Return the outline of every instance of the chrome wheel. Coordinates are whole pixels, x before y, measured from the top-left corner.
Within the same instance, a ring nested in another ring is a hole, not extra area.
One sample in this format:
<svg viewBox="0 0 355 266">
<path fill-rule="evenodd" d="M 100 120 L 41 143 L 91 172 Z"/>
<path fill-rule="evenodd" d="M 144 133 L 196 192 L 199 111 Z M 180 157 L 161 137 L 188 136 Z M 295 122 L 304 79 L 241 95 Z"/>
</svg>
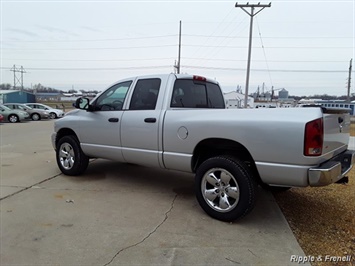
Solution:
<svg viewBox="0 0 355 266">
<path fill-rule="evenodd" d="M 222 168 L 213 168 L 206 172 L 202 179 L 201 185 L 201 189 L 202 195 L 207 204 L 214 210 L 220 212 L 228 212 L 234 209 L 237 205 L 240 197 L 240 193 L 238 183 L 235 177 L 231 173 L 226 170 Z"/>
<path fill-rule="evenodd" d="M 40 120 L 40 115 L 36 113 L 32 114 L 32 117 L 31 117 L 33 121 L 37 121 Z"/>
<path fill-rule="evenodd" d="M 19 119 L 17 115 L 10 115 L 9 118 L 8 118 L 11 123 L 15 123 L 19 121 Z"/>
<path fill-rule="evenodd" d="M 62 143 L 59 150 L 59 157 L 60 163 L 63 168 L 67 170 L 70 170 L 73 166 L 75 162 L 75 153 L 73 147 L 68 143 Z"/>
<path fill-rule="evenodd" d="M 52 119 L 56 119 L 57 117 L 55 113 L 51 112 L 49 116 L 51 120 Z"/>
</svg>

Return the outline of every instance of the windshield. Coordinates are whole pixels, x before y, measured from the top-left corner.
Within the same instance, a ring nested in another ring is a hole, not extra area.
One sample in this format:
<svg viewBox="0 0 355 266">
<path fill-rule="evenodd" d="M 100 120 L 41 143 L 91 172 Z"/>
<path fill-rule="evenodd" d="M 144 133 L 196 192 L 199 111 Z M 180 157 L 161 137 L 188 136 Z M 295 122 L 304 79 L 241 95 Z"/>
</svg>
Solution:
<svg viewBox="0 0 355 266">
<path fill-rule="evenodd" d="M 0 108 L 8 111 L 11 110 L 11 109 L 6 106 L 2 105 L 0 105 Z"/>
<path fill-rule="evenodd" d="M 42 104 L 41 104 L 44 108 L 53 109 L 52 107 Z"/>
<path fill-rule="evenodd" d="M 18 106 L 22 109 L 26 109 L 30 110 L 33 109 L 33 108 L 24 104 L 25 105 L 22 105 Z"/>
</svg>

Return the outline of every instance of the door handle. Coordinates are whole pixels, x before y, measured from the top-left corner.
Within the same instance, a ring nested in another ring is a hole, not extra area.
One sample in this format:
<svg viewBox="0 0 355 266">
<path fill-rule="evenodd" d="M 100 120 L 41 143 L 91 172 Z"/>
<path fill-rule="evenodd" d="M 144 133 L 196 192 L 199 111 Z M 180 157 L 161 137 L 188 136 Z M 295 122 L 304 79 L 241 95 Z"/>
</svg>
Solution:
<svg viewBox="0 0 355 266">
<path fill-rule="evenodd" d="M 119 118 L 109 118 L 108 121 L 111 122 L 118 122 L 119 120 Z"/>
<path fill-rule="evenodd" d="M 149 123 L 155 123 L 156 122 L 156 118 L 146 118 L 145 117 L 144 122 Z"/>
</svg>

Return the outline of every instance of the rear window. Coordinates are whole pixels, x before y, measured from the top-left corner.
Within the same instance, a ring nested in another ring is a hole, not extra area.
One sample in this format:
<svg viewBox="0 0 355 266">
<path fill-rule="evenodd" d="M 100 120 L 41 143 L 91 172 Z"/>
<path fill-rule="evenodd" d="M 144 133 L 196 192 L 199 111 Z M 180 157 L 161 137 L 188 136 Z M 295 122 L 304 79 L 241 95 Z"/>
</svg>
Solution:
<svg viewBox="0 0 355 266">
<path fill-rule="evenodd" d="M 171 103 L 170 107 L 187 108 L 218 108 L 223 109 L 225 107 L 224 99 L 220 87 L 216 84 L 208 82 L 202 81 L 198 81 L 190 79 L 180 79 L 175 81 Z"/>
</svg>

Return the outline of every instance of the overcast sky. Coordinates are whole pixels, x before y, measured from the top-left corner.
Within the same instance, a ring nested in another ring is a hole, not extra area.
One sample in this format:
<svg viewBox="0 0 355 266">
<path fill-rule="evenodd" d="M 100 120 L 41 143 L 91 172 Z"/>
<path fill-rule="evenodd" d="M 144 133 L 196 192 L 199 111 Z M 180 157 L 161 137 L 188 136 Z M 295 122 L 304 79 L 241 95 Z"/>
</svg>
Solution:
<svg viewBox="0 0 355 266">
<path fill-rule="evenodd" d="M 178 36 L 180 19 L 182 24 L 181 72 L 206 76 L 217 79 L 225 91 L 230 91 L 241 85 L 243 92 L 245 87 L 250 17 L 240 8 L 235 7 L 235 1 L 53 1 L 0 0 L 1 16 L 1 83 L 13 83 L 14 75 L 10 70 L 15 64 L 17 69 L 22 66 L 26 72 L 23 77 L 25 87 L 40 83 L 60 90 L 79 89 L 87 90 L 91 89 L 102 90 L 117 80 L 131 76 L 161 73 L 172 73 L 178 56 Z M 293 95 L 310 95 L 317 94 L 346 95 L 350 59 L 354 58 L 355 28 L 355 1 L 297 1 L 279 0 L 271 2 L 271 7 L 263 10 L 254 17 L 252 58 L 249 93 L 255 92 L 264 82 L 266 90 L 285 88 Z M 355 92 L 352 84 L 351 93 Z"/>
</svg>

